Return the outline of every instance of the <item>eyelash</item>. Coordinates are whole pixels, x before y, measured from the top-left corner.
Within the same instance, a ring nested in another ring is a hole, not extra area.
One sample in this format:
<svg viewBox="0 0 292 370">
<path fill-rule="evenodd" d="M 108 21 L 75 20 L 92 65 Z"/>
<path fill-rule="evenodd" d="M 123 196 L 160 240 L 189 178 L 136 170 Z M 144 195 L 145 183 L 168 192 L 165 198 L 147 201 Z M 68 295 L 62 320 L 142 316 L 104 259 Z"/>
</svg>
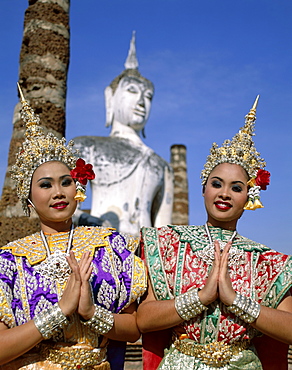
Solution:
<svg viewBox="0 0 292 370">
<path fill-rule="evenodd" d="M 242 190 L 241 186 L 237 185 L 233 185 L 232 188 L 233 191 L 236 192 L 241 192 Z M 214 181 L 210 184 L 212 184 L 212 187 L 216 188 L 220 188 L 221 187 L 221 183 L 218 181 Z"/>
<path fill-rule="evenodd" d="M 70 186 L 72 184 L 73 180 L 71 179 L 65 179 L 62 183 L 63 186 Z"/>
<path fill-rule="evenodd" d="M 242 190 L 242 188 L 238 185 L 234 186 L 233 185 L 232 190 L 235 192 L 241 192 Z"/>
<path fill-rule="evenodd" d="M 64 179 L 61 184 L 62 186 L 66 187 L 71 185 L 73 181 L 72 179 Z M 52 186 L 51 182 L 44 182 L 40 184 L 40 187 L 45 189 L 47 188 L 51 188 Z"/>
<path fill-rule="evenodd" d="M 40 184 L 40 188 L 50 188 L 51 187 L 51 183 L 49 182 L 44 182 Z"/>
<path fill-rule="evenodd" d="M 220 188 L 221 187 L 221 183 L 218 181 L 214 181 L 210 184 L 212 184 L 212 187 L 216 188 Z"/>
</svg>

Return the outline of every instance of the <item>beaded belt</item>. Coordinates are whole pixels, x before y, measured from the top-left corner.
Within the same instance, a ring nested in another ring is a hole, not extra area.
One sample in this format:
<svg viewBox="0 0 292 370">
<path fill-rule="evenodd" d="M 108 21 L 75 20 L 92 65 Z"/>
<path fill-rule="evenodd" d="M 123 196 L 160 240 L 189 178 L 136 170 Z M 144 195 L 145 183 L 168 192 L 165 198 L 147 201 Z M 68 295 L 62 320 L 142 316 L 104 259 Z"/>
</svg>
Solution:
<svg viewBox="0 0 292 370">
<path fill-rule="evenodd" d="M 53 344 L 41 343 L 41 355 L 47 360 L 54 363 L 59 365 L 65 370 L 72 370 L 81 369 L 79 370 L 99 368 L 102 363 L 106 359 L 107 347 L 99 348 L 94 348 L 88 345 L 82 344 L 75 345 L 71 346 L 62 346 L 58 344 Z"/>
<path fill-rule="evenodd" d="M 187 355 L 194 357 L 200 360 L 207 365 L 215 367 L 221 367 L 229 363 L 230 359 L 235 355 L 237 355 L 243 350 L 247 349 L 250 345 L 250 341 L 244 341 L 237 344 L 227 344 L 221 341 L 207 344 L 199 344 L 189 339 L 182 340 L 176 339 L 174 343 L 174 347 L 180 352 Z"/>
</svg>

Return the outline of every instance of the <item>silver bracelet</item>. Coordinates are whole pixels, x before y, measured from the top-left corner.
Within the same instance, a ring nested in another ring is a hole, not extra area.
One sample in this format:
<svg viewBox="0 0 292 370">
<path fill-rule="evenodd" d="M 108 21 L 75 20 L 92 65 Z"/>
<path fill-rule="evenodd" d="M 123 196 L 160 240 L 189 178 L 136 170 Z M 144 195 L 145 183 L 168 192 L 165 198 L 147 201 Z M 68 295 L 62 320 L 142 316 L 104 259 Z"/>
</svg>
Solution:
<svg viewBox="0 0 292 370">
<path fill-rule="evenodd" d="M 114 324 L 114 315 L 109 311 L 102 307 L 95 304 L 95 311 L 93 317 L 85 322 L 81 321 L 83 325 L 87 326 L 88 327 L 93 331 L 97 333 L 102 335 L 108 333 L 112 328 Z"/>
<path fill-rule="evenodd" d="M 56 333 L 68 324 L 68 321 L 66 317 L 63 313 L 57 302 L 54 306 L 41 312 L 41 313 L 35 316 L 33 320 L 36 327 L 43 337 L 45 339 L 49 339 Z"/>
<path fill-rule="evenodd" d="M 198 290 L 196 287 L 195 289 L 191 289 L 188 291 L 176 297 L 175 298 L 175 308 L 179 316 L 186 321 L 187 321 L 203 312 L 203 311 L 208 309 L 208 307 L 204 306 L 201 302 L 198 295 Z"/>
<path fill-rule="evenodd" d="M 236 292 L 236 297 L 234 301 L 231 305 L 227 307 L 228 310 L 233 313 L 247 323 L 251 323 L 255 321 L 258 317 L 260 313 L 260 304 L 254 300 L 251 299 Z"/>
</svg>

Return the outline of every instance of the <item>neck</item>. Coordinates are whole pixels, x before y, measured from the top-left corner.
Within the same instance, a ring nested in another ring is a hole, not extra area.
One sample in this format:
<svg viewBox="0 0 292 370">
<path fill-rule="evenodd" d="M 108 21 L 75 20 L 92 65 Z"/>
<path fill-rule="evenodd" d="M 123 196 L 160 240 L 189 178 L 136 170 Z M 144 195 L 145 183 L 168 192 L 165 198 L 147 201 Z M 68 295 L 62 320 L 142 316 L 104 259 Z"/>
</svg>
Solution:
<svg viewBox="0 0 292 370">
<path fill-rule="evenodd" d="M 57 222 L 40 222 L 41 226 L 41 230 L 45 233 L 54 234 L 52 233 L 65 232 L 70 231 L 72 224 L 72 220 L 71 218 L 65 221 L 56 223 Z"/>
<path fill-rule="evenodd" d="M 110 135 L 112 137 L 119 137 L 127 139 L 137 144 L 143 144 L 143 143 L 139 135 L 139 132 L 136 131 L 132 128 L 131 127 L 121 123 L 120 122 L 115 120 L 112 125 L 112 127 Z"/>
<path fill-rule="evenodd" d="M 221 228 L 227 230 L 234 231 L 236 230 L 237 222 L 238 221 L 228 222 L 222 222 L 214 220 L 210 220 L 208 219 L 206 223 L 208 225 L 206 226 Z"/>
</svg>

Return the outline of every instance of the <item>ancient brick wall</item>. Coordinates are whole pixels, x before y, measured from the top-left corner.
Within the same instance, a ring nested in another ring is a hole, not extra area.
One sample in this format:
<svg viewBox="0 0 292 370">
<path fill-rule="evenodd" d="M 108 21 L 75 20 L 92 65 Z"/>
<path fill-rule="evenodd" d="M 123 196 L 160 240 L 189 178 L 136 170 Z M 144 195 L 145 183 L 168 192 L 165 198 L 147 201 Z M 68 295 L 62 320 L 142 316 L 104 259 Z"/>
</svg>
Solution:
<svg viewBox="0 0 292 370">
<path fill-rule="evenodd" d="M 50 130 L 57 136 L 61 137 L 65 135 L 65 111 L 67 76 L 69 61 L 69 42 L 70 38 L 69 23 L 69 10 L 70 0 L 30 0 L 24 18 L 24 27 L 22 44 L 20 54 L 19 82 L 25 97 L 36 113 L 40 116 L 41 124 L 46 130 Z M 10 177 L 9 171 L 15 160 L 15 156 L 24 138 L 25 128 L 20 116 L 20 102 L 15 107 L 13 119 L 13 131 L 9 150 L 8 163 L 0 205 L 0 245 L 31 233 L 37 229 L 38 221 L 34 218 L 22 217 L 23 213 L 16 193 L 14 184 Z M 17 103 L 17 89 L 15 80 L 15 95 Z M 12 124 L 7 121 L 7 125 Z"/>
<path fill-rule="evenodd" d="M 178 225 L 187 225 L 189 222 L 189 210 L 188 185 L 187 170 L 186 151 L 186 147 L 183 145 L 172 145 L 171 150 L 171 164 L 173 168 L 174 174 L 174 199 L 173 206 L 172 223 Z"/>
</svg>

